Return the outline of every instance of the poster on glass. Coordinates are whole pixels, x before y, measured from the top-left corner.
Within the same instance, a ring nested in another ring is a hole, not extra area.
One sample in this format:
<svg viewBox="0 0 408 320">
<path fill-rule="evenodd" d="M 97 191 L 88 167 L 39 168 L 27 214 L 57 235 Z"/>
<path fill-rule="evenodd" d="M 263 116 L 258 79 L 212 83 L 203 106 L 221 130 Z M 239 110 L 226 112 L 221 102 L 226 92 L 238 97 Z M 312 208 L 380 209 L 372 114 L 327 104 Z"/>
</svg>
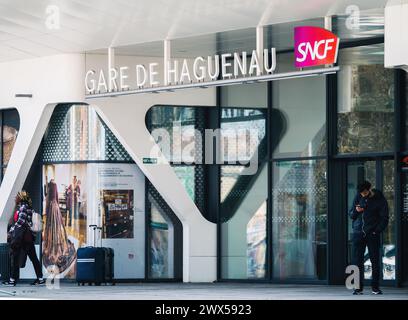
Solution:
<svg viewBox="0 0 408 320">
<path fill-rule="evenodd" d="M 86 190 L 82 189 L 82 185 L 86 185 L 86 164 L 50 164 L 44 166 L 43 177 L 44 187 L 44 227 L 42 236 L 42 260 L 45 268 L 59 274 L 59 277 L 68 278 L 75 278 L 76 250 L 86 242 Z"/>
</svg>

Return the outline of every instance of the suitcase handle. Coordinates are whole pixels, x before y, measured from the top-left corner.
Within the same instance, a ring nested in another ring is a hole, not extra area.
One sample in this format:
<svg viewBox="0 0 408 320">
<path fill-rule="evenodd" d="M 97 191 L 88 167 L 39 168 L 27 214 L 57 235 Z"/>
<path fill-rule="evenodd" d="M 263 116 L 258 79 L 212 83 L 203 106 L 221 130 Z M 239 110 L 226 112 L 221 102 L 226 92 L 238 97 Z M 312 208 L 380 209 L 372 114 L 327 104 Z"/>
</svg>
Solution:
<svg viewBox="0 0 408 320">
<path fill-rule="evenodd" d="M 90 228 L 93 228 L 94 234 L 94 247 L 96 247 L 96 230 L 98 230 L 102 231 L 102 227 L 98 227 L 98 226 L 94 224 L 92 225 L 87 226 Z M 102 234 L 101 236 L 101 248 L 102 246 Z"/>
</svg>

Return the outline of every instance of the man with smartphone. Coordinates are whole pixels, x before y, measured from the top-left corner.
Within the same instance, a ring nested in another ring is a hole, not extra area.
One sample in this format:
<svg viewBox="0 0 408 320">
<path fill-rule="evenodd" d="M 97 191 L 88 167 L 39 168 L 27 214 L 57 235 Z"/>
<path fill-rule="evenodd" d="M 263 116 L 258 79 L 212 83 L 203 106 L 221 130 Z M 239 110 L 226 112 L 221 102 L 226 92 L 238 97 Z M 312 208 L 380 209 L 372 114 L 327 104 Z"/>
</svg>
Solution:
<svg viewBox="0 0 408 320">
<path fill-rule="evenodd" d="M 372 266 L 372 278 L 371 285 L 373 294 L 383 294 L 379 287 L 381 263 L 380 257 L 381 237 L 382 233 L 388 225 L 389 217 L 388 203 L 381 191 L 371 188 L 371 184 L 368 180 L 358 184 L 357 191 L 358 191 L 353 201 L 352 207 L 349 212 L 349 215 L 352 220 L 353 233 L 352 237 L 353 255 L 353 264 L 358 266 L 360 273 L 360 280 L 359 287 L 353 291 L 353 295 L 358 295 L 363 294 L 364 268 L 364 254 L 367 246 L 369 256 Z"/>
</svg>

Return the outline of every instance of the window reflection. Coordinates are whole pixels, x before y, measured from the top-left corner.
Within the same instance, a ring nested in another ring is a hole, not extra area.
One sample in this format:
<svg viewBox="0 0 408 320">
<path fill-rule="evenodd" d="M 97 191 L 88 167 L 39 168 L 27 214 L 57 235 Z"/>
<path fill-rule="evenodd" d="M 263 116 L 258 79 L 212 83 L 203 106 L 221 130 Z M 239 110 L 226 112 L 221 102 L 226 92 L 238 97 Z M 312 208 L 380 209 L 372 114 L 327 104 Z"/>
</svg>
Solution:
<svg viewBox="0 0 408 320">
<path fill-rule="evenodd" d="M 327 202 L 326 193 L 327 189 L 326 172 L 326 161 L 322 160 L 282 162 L 275 162 L 273 168 L 273 199 L 272 238 L 273 248 L 273 276 L 278 279 L 298 278 L 321 279 L 326 279 L 327 221 Z"/>
<path fill-rule="evenodd" d="M 302 157 L 321 156 L 326 154 L 326 81 L 325 77 L 309 77 L 301 79 L 292 79 L 288 81 L 277 81 L 272 84 L 273 92 L 272 97 L 274 114 L 272 114 L 272 123 L 271 127 L 274 143 L 272 144 L 274 158 L 283 158 Z M 293 54 L 281 54 L 278 58 L 283 67 L 293 68 Z"/>
<path fill-rule="evenodd" d="M 94 108 L 84 105 L 60 105 L 55 110 L 51 118 L 49 127 L 44 137 L 44 143 L 43 162 L 70 161 L 99 161 L 103 160 L 112 161 L 132 161 L 132 159 L 107 126 L 99 118 Z"/>
<path fill-rule="evenodd" d="M 222 277 L 226 279 L 264 278 L 266 274 L 266 219 L 267 207 L 266 203 L 267 197 L 267 173 L 268 169 L 266 164 L 259 166 L 257 174 L 248 176 L 239 174 L 245 169 L 241 166 L 221 166 L 221 210 L 220 214 L 222 223 L 221 228 L 221 233 Z"/>
<path fill-rule="evenodd" d="M 261 109 L 229 108 L 221 108 L 221 151 L 224 162 L 234 162 L 232 163 L 250 161 L 253 157 L 257 157 L 256 161 L 263 159 L 266 155 L 266 143 L 265 139 L 266 123 L 266 111 Z"/>
<path fill-rule="evenodd" d="M 193 163 L 202 161 L 202 149 L 201 138 L 196 136 L 203 126 L 204 119 L 200 108 L 192 107 L 158 106 L 154 106 L 149 111 L 147 117 L 147 126 L 161 148 L 162 152 L 168 161 L 178 163 Z"/>
<path fill-rule="evenodd" d="M 394 131 L 393 121 L 394 113 L 394 71 L 384 68 L 383 56 L 384 44 L 340 50 L 340 63 L 341 67 L 338 76 L 338 122 L 337 126 L 338 132 L 338 153 L 352 153 L 392 151 Z"/>
<path fill-rule="evenodd" d="M 172 248 L 174 239 L 173 238 L 172 225 L 169 219 L 163 215 L 162 211 L 152 198 L 148 198 L 151 202 L 150 221 L 150 252 L 149 275 L 150 278 L 158 279 L 163 278 L 173 278 L 173 252 Z"/>
<path fill-rule="evenodd" d="M 383 280 L 395 280 L 396 276 L 396 242 L 395 225 L 396 221 L 395 216 L 394 199 L 395 195 L 394 184 L 394 160 L 387 160 L 383 162 L 384 177 L 383 186 L 383 193 L 388 203 L 389 211 L 389 222 L 387 227 L 383 234 L 383 255 L 382 259 L 383 269 Z"/>
<path fill-rule="evenodd" d="M 8 110 L 0 111 L 0 127 L 2 140 L 1 142 L 0 149 L 2 157 L 2 161 L 1 165 L 2 169 L 0 173 L 0 183 L 5 173 L 10 160 L 13 149 L 16 142 L 20 124 L 19 116 L 17 110 L 13 109 L 14 110 Z"/>
</svg>

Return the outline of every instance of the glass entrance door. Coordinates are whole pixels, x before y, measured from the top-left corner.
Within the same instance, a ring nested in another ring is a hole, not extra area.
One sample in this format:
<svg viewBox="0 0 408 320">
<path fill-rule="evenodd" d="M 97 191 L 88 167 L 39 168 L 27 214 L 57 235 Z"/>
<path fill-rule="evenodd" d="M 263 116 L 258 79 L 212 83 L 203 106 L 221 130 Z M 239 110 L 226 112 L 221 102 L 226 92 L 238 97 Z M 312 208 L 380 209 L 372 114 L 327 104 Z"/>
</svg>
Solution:
<svg viewBox="0 0 408 320">
<path fill-rule="evenodd" d="M 401 235 L 402 251 L 401 249 L 402 257 L 402 280 L 404 284 L 408 284 L 408 167 L 404 167 L 402 170 L 402 203 L 401 226 Z"/>
<path fill-rule="evenodd" d="M 382 276 L 383 280 L 395 280 L 396 260 L 395 261 L 396 251 L 395 219 L 394 204 L 394 198 L 395 194 L 394 183 L 394 160 L 389 160 L 378 159 L 376 160 L 352 161 L 347 163 L 347 206 L 348 210 L 351 208 L 353 199 L 356 194 L 357 185 L 366 179 L 371 182 L 373 188 L 380 190 L 384 195 L 388 203 L 390 217 L 388 226 L 382 236 L 382 266 L 383 272 Z M 365 279 L 371 279 L 371 263 L 368 257 L 368 252 L 366 249 L 365 256 L 364 269 Z M 352 234 L 351 219 L 348 219 L 348 262 L 350 265 L 352 261 L 351 252 L 351 240 Z"/>
</svg>

